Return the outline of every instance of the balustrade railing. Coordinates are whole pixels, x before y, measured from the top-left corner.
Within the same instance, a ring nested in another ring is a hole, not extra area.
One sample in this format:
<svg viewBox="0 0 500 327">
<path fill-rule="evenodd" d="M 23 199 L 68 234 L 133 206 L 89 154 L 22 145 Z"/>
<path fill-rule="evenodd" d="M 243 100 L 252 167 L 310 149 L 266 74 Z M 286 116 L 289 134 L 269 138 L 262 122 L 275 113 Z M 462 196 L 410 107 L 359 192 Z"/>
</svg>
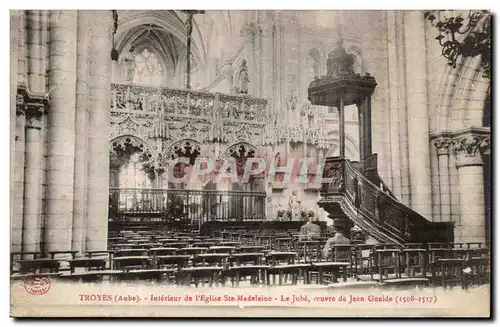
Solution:
<svg viewBox="0 0 500 327">
<path fill-rule="evenodd" d="M 155 189 L 110 188 L 109 211 L 109 218 L 114 221 L 155 222 L 181 222 L 193 226 L 210 221 L 265 221 L 265 208 L 264 203 L 266 194 L 258 192 L 224 191 L 201 190 Z"/>
<path fill-rule="evenodd" d="M 348 202 L 349 206 L 356 208 L 358 217 L 349 217 L 354 220 L 361 219 L 369 220 L 373 228 L 382 228 L 384 233 L 398 239 L 402 242 L 440 240 L 453 241 L 453 223 L 448 222 L 440 223 L 432 222 L 398 201 L 388 190 L 376 186 L 358 170 L 354 168 L 353 164 L 348 160 L 333 157 L 326 160 L 323 177 L 331 178 L 331 182 L 322 184 L 321 194 L 325 197 L 334 196 Z"/>
<path fill-rule="evenodd" d="M 111 111 L 124 111 L 154 115 L 161 113 L 165 115 L 197 117 L 207 119 L 213 119 L 262 123 L 268 123 L 269 110 L 267 108 L 268 103 L 266 99 L 256 98 L 249 96 L 240 95 L 236 96 L 218 93 L 212 93 L 178 89 L 146 87 L 137 85 L 119 84 L 111 84 Z"/>
</svg>

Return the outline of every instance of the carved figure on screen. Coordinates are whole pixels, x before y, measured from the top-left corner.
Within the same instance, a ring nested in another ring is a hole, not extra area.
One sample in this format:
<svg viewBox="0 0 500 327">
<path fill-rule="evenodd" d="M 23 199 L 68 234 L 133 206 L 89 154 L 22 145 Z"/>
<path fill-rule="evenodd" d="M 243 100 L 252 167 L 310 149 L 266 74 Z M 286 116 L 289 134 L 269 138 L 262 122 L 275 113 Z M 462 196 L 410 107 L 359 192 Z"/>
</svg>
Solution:
<svg viewBox="0 0 500 327">
<path fill-rule="evenodd" d="M 272 220 L 273 212 L 272 195 L 273 193 L 272 184 L 270 181 L 266 189 L 266 219 L 268 220 Z"/>
<path fill-rule="evenodd" d="M 293 190 L 292 194 L 289 199 L 289 209 L 291 213 L 291 220 L 294 221 L 300 220 L 300 201 L 298 200 L 297 191 L 295 190 Z"/>
<path fill-rule="evenodd" d="M 244 59 L 241 63 L 241 64 L 235 75 L 235 85 L 234 85 L 237 91 L 237 93 L 244 94 L 248 94 L 248 85 L 250 81 L 249 78 L 248 69 L 246 65 L 246 60 Z"/>
<path fill-rule="evenodd" d="M 128 51 L 124 53 L 123 57 L 123 61 L 125 65 L 125 76 L 126 82 L 133 82 L 134 75 L 135 71 L 135 61 L 134 48 L 135 47 L 131 46 Z"/>
</svg>

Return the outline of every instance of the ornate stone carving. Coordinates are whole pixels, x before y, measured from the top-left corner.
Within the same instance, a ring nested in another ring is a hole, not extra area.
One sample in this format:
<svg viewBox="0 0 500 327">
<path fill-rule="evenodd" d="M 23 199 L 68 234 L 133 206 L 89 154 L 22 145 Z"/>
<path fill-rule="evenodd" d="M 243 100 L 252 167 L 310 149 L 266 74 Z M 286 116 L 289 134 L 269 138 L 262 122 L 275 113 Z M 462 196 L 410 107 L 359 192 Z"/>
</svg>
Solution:
<svg viewBox="0 0 500 327">
<path fill-rule="evenodd" d="M 46 113 L 49 106 L 49 99 L 48 94 L 41 94 L 30 92 L 26 87 L 22 86 L 17 89 L 16 100 L 16 115 L 26 115 L 26 128 L 32 128 L 41 129 L 43 122 L 43 117 Z"/>
<path fill-rule="evenodd" d="M 356 61 L 355 56 L 351 54 L 348 54 L 343 46 L 343 40 L 341 34 L 335 42 L 335 48 L 328 55 L 327 64 L 327 72 L 326 76 L 332 78 L 341 78 L 347 76 L 354 75 L 354 65 Z"/>
<path fill-rule="evenodd" d="M 26 108 L 26 104 L 24 100 L 24 96 L 21 94 L 17 94 L 16 97 L 16 115 L 25 115 Z"/>
<path fill-rule="evenodd" d="M 264 24 L 259 26 L 259 32 L 261 36 L 266 37 L 272 37 L 277 31 L 275 24 Z"/>
<path fill-rule="evenodd" d="M 325 165 L 323 174 L 323 178 L 330 178 L 333 180 L 328 184 L 323 184 L 321 187 L 327 191 L 341 192 L 344 186 L 343 170 L 343 166 L 341 162 L 329 162 L 327 161 Z"/>
<path fill-rule="evenodd" d="M 165 165 L 170 160 L 182 157 L 189 158 L 191 166 L 195 162 L 196 158 L 201 154 L 201 144 L 195 140 L 191 139 L 184 139 L 186 140 L 181 140 L 175 143 L 168 147 L 161 157 Z"/>
<path fill-rule="evenodd" d="M 452 142 L 454 151 L 457 159 L 456 164 L 457 168 L 474 165 L 482 165 L 483 163 L 482 154 L 488 153 L 490 150 L 490 135 L 483 133 L 475 133 L 472 129 L 466 133 L 460 133 L 454 137 Z"/>
<path fill-rule="evenodd" d="M 26 109 L 25 113 L 26 119 L 26 127 L 29 128 L 41 129 L 43 125 L 43 117 L 46 111 L 46 106 L 43 102 L 41 103 L 35 100 L 36 101 L 31 101 L 26 104 Z"/>
<path fill-rule="evenodd" d="M 452 144 L 452 142 L 451 138 L 443 137 L 441 137 L 433 141 L 433 144 L 436 148 L 438 156 L 439 155 L 448 155 L 450 152 L 450 148 Z"/>
<path fill-rule="evenodd" d="M 240 34 L 243 37 L 247 37 L 250 41 L 253 40 L 254 35 L 257 33 L 257 29 L 254 23 L 246 23 L 242 28 Z"/>
</svg>

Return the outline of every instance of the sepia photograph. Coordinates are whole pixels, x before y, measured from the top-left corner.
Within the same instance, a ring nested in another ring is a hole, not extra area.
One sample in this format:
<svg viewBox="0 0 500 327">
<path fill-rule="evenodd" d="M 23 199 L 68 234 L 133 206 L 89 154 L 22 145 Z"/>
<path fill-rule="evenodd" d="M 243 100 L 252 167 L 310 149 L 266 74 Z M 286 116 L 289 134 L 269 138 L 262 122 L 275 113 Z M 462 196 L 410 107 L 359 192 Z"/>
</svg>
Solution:
<svg viewBox="0 0 500 327">
<path fill-rule="evenodd" d="M 10 314 L 11 318 L 116 317 L 192 318 L 197 317 L 356 317 L 487 318 L 491 316 L 492 162 L 491 154 L 492 96 L 492 11 L 487 8 L 467 10 L 325 10 L 221 9 L 10 10 L 10 153 Z"/>
</svg>

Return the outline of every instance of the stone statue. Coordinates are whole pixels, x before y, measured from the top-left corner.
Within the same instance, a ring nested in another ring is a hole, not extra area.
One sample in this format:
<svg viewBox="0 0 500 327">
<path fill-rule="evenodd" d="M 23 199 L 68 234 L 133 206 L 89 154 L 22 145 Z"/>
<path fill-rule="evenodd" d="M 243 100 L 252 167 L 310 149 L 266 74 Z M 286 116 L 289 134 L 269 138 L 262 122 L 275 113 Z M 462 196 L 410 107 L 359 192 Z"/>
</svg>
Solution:
<svg viewBox="0 0 500 327">
<path fill-rule="evenodd" d="M 339 78 L 345 76 L 354 75 L 354 71 L 353 67 L 355 63 L 355 56 L 347 53 L 344 47 L 342 46 L 343 42 L 341 35 L 336 42 L 335 49 L 328 54 L 327 64 L 327 77 Z"/>
<path fill-rule="evenodd" d="M 270 182 L 269 181 L 268 186 L 266 189 L 266 219 L 268 220 L 272 220 L 273 210 L 272 196 L 273 192 L 272 183 Z"/>
<path fill-rule="evenodd" d="M 248 83 L 250 82 L 248 73 L 248 69 L 246 65 L 246 60 L 243 60 L 239 68 L 236 73 L 235 78 L 235 88 L 237 93 L 244 94 L 248 94 Z"/>
<path fill-rule="evenodd" d="M 132 45 L 127 52 L 123 55 L 123 61 L 125 64 L 126 72 L 125 70 L 126 76 L 125 74 L 126 82 L 133 82 L 133 79 L 135 71 L 135 61 L 134 48 Z"/>
<path fill-rule="evenodd" d="M 291 213 L 291 220 L 294 221 L 300 220 L 300 202 L 298 199 L 296 190 L 293 190 L 292 194 L 289 199 L 289 209 Z"/>
</svg>

